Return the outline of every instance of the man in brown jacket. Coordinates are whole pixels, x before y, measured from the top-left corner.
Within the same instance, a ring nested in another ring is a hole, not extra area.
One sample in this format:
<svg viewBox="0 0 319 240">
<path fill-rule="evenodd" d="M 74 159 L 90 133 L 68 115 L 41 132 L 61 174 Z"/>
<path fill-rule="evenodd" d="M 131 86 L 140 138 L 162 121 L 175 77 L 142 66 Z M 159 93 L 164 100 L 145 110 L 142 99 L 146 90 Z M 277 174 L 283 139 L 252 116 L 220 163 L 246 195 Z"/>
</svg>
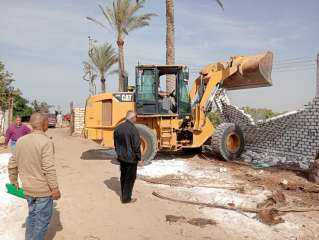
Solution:
<svg viewBox="0 0 319 240">
<path fill-rule="evenodd" d="M 18 188 L 18 175 L 22 183 L 29 209 L 29 213 L 26 224 L 26 240 L 43 240 L 45 236 L 52 215 L 53 207 L 53 200 L 57 200 L 61 197 L 58 185 L 55 167 L 54 148 L 53 142 L 50 139 L 45 133 L 48 128 L 48 117 L 40 113 L 33 113 L 30 120 L 34 132 L 20 138 L 17 143 L 16 152 L 9 162 L 8 166 L 10 182 Z"/>
</svg>

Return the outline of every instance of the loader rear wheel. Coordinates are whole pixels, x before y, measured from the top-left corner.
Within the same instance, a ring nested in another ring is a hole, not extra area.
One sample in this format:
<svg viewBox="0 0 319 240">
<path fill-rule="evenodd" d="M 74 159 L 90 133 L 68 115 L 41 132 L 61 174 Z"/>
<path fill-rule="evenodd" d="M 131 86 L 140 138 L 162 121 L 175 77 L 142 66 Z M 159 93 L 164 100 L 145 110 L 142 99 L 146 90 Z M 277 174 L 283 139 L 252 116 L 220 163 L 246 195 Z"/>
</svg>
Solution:
<svg viewBox="0 0 319 240">
<path fill-rule="evenodd" d="M 149 162 L 153 160 L 157 152 L 157 141 L 156 136 L 152 130 L 148 127 L 146 125 L 140 124 L 136 124 L 136 127 L 140 135 L 141 146 L 141 150 L 142 160 L 146 161 L 144 162 Z"/>
<path fill-rule="evenodd" d="M 244 141 L 244 137 L 240 127 L 232 123 L 221 123 L 216 129 L 211 142 L 212 150 L 226 160 L 233 160 L 239 158 L 242 153 L 244 149 L 245 144 Z"/>
</svg>

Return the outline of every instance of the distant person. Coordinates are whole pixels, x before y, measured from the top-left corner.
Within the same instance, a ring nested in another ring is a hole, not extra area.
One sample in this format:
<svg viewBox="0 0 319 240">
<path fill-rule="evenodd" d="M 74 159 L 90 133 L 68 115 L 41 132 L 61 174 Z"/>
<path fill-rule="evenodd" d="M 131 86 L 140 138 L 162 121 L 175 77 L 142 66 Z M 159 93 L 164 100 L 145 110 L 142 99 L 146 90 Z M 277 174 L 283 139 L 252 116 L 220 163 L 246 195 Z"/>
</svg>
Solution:
<svg viewBox="0 0 319 240">
<path fill-rule="evenodd" d="M 10 146 L 11 150 L 15 150 L 17 140 L 21 137 L 25 135 L 30 133 L 32 131 L 26 125 L 22 123 L 22 120 L 20 116 L 17 116 L 15 119 L 15 123 L 14 123 L 11 125 L 9 127 L 6 132 L 5 140 L 5 144 L 7 147 L 10 141 Z"/>
<path fill-rule="evenodd" d="M 62 127 L 63 123 L 62 114 L 60 113 L 58 113 L 57 118 L 57 127 L 63 128 Z"/>
<path fill-rule="evenodd" d="M 121 200 L 123 204 L 137 201 L 136 199 L 132 199 L 132 193 L 134 184 L 136 179 L 137 169 L 137 165 L 143 165 L 143 162 L 141 161 L 140 138 L 138 131 L 134 124 L 136 121 L 136 113 L 132 111 L 128 111 L 126 117 L 126 121 L 122 123 L 115 129 L 114 134 L 114 144 L 117 155 L 117 158 L 120 163 L 120 168 L 121 174 L 120 178 L 121 186 Z"/>
<path fill-rule="evenodd" d="M 54 147 L 53 143 L 45 133 L 48 128 L 48 120 L 47 116 L 40 113 L 33 113 L 30 120 L 34 132 L 20 138 L 17 143 L 15 152 L 8 165 L 8 169 L 10 182 L 18 188 L 19 187 L 17 179 L 20 178 L 25 194 L 28 205 L 29 213 L 26 223 L 26 231 L 25 240 L 43 240 L 47 231 L 50 220 L 52 216 L 53 206 L 53 200 L 58 200 L 61 196 L 58 185 L 55 166 Z"/>
</svg>

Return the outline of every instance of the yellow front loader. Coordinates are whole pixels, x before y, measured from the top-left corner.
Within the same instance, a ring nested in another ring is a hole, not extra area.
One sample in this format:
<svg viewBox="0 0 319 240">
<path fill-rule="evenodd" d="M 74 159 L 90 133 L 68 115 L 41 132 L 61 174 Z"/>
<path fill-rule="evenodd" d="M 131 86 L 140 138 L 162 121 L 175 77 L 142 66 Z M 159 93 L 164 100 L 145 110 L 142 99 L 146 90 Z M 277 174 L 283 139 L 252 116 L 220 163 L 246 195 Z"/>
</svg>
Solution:
<svg viewBox="0 0 319 240">
<path fill-rule="evenodd" d="M 221 88 L 230 90 L 271 86 L 271 75 L 273 55 L 270 51 L 266 53 L 254 56 L 240 56 L 232 57 L 229 61 L 206 65 L 200 72 L 199 76 L 194 82 L 190 91 L 188 90 L 189 74 L 187 66 L 183 65 L 140 65 L 136 67 L 136 85 L 132 91 L 100 94 L 91 97 L 87 100 L 85 114 L 85 136 L 89 139 L 93 140 L 108 148 L 113 148 L 113 132 L 116 126 L 123 121 L 128 110 L 137 111 L 137 125 L 141 138 L 142 159 L 149 161 L 153 159 L 158 151 L 199 150 L 206 144 L 211 144 L 213 150 L 227 160 L 235 159 L 239 157 L 245 146 L 243 134 L 239 126 L 231 123 L 224 124 L 214 127 L 207 117 L 214 100 L 214 93 Z M 166 75 L 176 76 L 176 88 L 170 94 L 160 90 L 165 85 Z"/>
</svg>

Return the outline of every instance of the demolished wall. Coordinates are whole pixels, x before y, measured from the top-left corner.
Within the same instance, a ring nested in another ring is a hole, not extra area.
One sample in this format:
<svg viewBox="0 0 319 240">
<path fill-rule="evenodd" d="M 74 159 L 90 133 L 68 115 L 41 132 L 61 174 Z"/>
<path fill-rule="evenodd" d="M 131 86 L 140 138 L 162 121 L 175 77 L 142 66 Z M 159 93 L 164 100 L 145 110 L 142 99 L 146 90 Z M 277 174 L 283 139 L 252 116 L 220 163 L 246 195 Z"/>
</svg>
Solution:
<svg viewBox="0 0 319 240">
<path fill-rule="evenodd" d="M 319 152 L 319 97 L 315 97 L 309 104 L 305 105 L 303 109 L 278 116 L 264 121 L 254 122 L 250 116 L 238 108 L 225 101 L 225 91 L 219 99 L 219 110 L 224 122 L 230 122 L 238 124 L 243 131 L 246 144 L 245 150 L 243 157 L 255 163 L 265 163 L 270 166 L 279 165 L 289 165 L 304 169 L 308 168 L 318 156 Z"/>
</svg>

